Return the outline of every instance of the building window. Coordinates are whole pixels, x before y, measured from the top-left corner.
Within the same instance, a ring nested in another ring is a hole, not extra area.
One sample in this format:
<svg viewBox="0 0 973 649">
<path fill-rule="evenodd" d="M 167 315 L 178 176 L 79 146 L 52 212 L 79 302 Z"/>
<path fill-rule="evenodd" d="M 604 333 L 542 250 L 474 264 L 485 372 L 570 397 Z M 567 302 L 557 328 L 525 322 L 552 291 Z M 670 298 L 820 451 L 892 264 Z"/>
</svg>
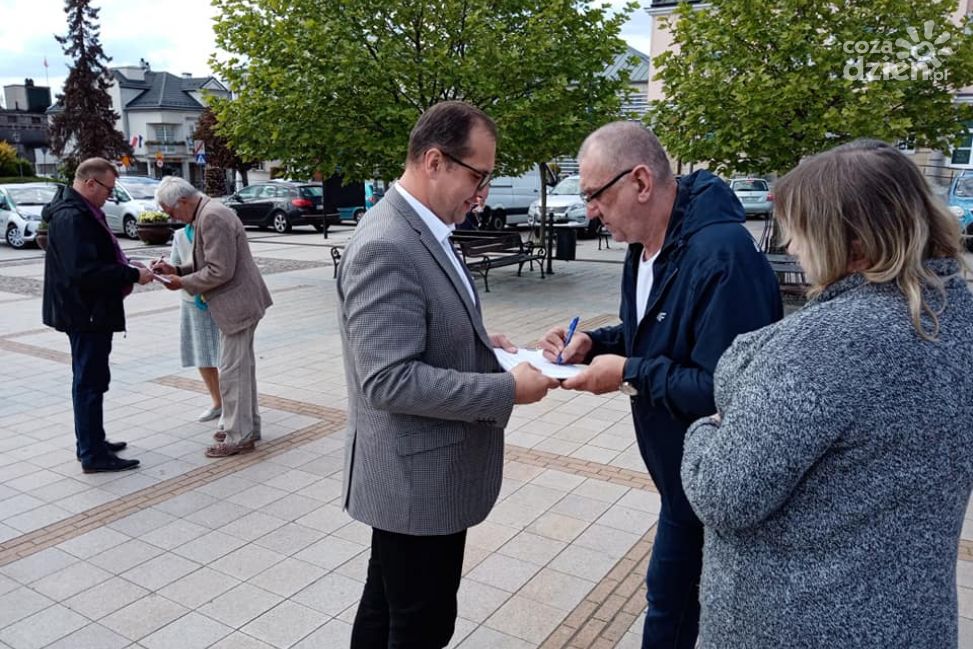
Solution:
<svg viewBox="0 0 973 649">
<path fill-rule="evenodd" d="M 39 117 L 31 117 L 31 124 L 35 124 L 36 125 L 41 124 L 41 118 Z"/>
<path fill-rule="evenodd" d="M 973 152 L 973 123 L 965 136 L 959 144 L 952 150 L 951 164 L 959 166 L 971 166 L 971 152 Z"/>
<path fill-rule="evenodd" d="M 13 115 L 8 115 L 7 118 L 7 122 L 11 124 L 16 124 L 18 120 L 17 121 L 17 116 Z"/>
<path fill-rule="evenodd" d="M 173 144 L 177 143 L 177 136 L 178 124 L 157 124 L 152 126 L 155 132 L 155 140 L 160 143 Z"/>
</svg>

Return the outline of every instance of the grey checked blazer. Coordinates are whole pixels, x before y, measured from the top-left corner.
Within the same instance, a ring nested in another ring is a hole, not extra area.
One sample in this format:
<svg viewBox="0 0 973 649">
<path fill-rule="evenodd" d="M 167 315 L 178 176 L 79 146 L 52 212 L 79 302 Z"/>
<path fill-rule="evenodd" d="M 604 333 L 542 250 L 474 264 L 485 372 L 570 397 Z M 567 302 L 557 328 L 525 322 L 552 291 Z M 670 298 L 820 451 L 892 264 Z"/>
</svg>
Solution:
<svg viewBox="0 0 973 649">
<path fill-rule="evenodd" d="M 343 502 L 352 517 L 380 530 L 415 535 L 443 535 L 457 532 L 483 521 L 496 501 L 502 479 L 503 433 L 514 403 L 514 380 L 497 363 L 479 311 L 439 243 L 401 195 L 393 188 L 363 219 L 344 253 L 338 271 L 339 319 L 349 400 Z"/>
<path fill-rule="evenodd" d="M 274 303 L 251 253 L 246 233 L 239 218 L 233 210 L 218 201 L 203 198 L 195 219 L 195 232 L 192 260 L 184 260 L 180 268 L 184 288 L 193 295 L 202 293 L 207 302 L 211 314 L 218 327 L 224 334 L 231 335 L 253 326 L 263 317 L 266 309 Z"/>
</svg>

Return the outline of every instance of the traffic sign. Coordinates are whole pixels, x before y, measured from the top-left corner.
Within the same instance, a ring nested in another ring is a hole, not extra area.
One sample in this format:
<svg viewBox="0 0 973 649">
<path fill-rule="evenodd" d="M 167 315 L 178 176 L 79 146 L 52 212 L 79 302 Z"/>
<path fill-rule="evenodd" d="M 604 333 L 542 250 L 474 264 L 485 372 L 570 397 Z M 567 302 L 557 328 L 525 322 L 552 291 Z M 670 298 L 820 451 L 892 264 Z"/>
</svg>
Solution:
<svg viewBox="0 0 973 649">
<path fill-rule="evenodd" d="M 156 163 L 155 163 L 158 168 L 162 168 L 164 166 L 164 162 L 163 159 L 160 158 L 156 160 Z"/>
<path fill-rule="evenodd" d="M 204 152 L 200 152 L 195 155 L 195 161 L 197 165 L 204 166 L 206 163 L 206 156 Z"/>
</svg>

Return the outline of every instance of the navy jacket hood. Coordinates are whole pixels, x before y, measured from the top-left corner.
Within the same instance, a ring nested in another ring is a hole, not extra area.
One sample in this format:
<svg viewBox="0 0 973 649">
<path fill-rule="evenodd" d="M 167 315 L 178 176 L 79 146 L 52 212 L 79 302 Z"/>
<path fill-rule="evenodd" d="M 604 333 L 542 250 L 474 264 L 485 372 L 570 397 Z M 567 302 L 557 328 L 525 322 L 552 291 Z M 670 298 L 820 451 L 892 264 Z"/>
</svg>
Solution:
<svg viewBox="0 0 973 649">
<path fill-rule="evenodd" d="M 746 219 L 742 205 L 727 184 L 722 180 L 707 170 L 700 170 L 680 179 L 677 186 L 677 194 L 663 248 L 688 239 L 701 229 L 712 225 L 724 223 L 735 223 L 744 224 Z"/>
</svg>

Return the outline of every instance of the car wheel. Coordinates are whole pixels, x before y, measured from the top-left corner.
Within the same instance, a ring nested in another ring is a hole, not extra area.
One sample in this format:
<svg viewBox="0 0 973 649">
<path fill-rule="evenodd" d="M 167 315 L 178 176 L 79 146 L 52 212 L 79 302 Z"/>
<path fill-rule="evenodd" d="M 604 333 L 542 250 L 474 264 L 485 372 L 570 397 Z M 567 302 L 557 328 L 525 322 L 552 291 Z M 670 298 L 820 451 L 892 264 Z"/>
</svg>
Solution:
<svg viewBox="0 0 973 649">
<path fill-rule="evenodd" d="M 965 248 L 969 252 L 973 252 L 973 222 L 966 229 L 966 233 L 967 237 L 964 241 Z"/>
<path fill-rule="evenodd" d="M 123 221 L 123 229 L 126 236 L 130 239 L 138 239 L 138 224 L 136 219 L 131 216 L 126 216 Z"/>
<path fill-rule="evenodd" d="M 360 222 L 361 218 L 363 217 L 365 213 L 365 209 L 356 209 L 353 214 L 354 221 L 357 223 Z"/>
<path fill-rule="evenodd" d="M 291 231 L 291 226 L 286 216 L 283 212 L 274 212 L 271 217 L 271 225 L 275 232 L 283 234 Z"/>
<path fill-rule="evenodd" d="M 489 230 L 503 230 L 506 224 L 505 218 L 505 214 L 503 210 L 496 210 L 486 217 L 486 222 Z"/>
<path fill-rule="evenodd" d="M 16 225 L 10 225 L 7 230 L 5 236 L 6 242 L 12 247 L 16 249 L 21 249 L 25 247 L 26 243 L 20 230 Z"/>
</svg>

